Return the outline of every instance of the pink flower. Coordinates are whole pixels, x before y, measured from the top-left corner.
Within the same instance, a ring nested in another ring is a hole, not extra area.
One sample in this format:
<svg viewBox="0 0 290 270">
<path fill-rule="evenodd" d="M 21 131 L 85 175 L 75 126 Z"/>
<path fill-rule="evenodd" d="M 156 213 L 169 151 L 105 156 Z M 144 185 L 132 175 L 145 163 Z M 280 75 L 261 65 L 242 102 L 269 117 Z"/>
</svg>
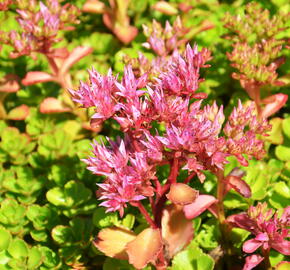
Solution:
<svg viewBox="0 0 290 270">
<path fill-rule="evenodd" d="M 247 166 L 247 160 L 241 155 L 246 154 L 251 158 L 253 156 L 258 159 L 260 159 L 265 155 L 264 144 L 262 140 L 257 139 L 257 134 L 264 135 L 271 127 L 265 119 L 259 120 L 258 119 L 254 112 L 255 108 L 253 103 L 249 106 L 243 106 L 240 100 L 238 106 L 238 107 L 234 109 L 229 117 L 223 130 L 226 136 L 228 137 L 227 142 L 228 153 L 236 156 L 238 160 L 243 166 Z"/>
<path fill-rule="evenodd" d="M 243 251 L 247 253 L 254 253 L 260 246 L 263 250 L 268 251 L 272 248 L 285 255 L 290 255 L 290 241 L 285 240 L 289 237 L 289 220 L 290 207 L 285 208 L 283 213 L 281 217 L 278 217 L 278 213 L 274 214 L 272 209 L 267 209 L 267 203 L 258 203 L 257 207 L 251 206 L 247 213 L 243 213 L 231 216 L 228 218 L 228 222 L 235 227 L 238 227 L 249 231 L 256 236 L 254 238 L 246 241 L 243 245 Z M 251 269 L 250 267 L 245 269 Z"/>
<path fill-rule="evenodd" d="M 98 192 L 100 200 L 105 200 L 100 205 L 107 208 L 107 212 L 114 211 L 119 211 L 122 216 L 125 208 L 128 203 L 144 199 L 148 196 L 153 196 L 153 188 L 150 181 L 154 178 L 155 170 L 152 165 L 148 165 L 146 154 L 141 152 L 133 152 L 126 150 L 125 143 L 122 139 L 119 143 L 110 141 L 110 147 L 105 147 L 104 143 L 101 145 L 96 142 L 93 146 L 93 154 L 94 155 L 83 161 L 88 165 L 88 169 L 95 174 L 105 176 L 106 178 L 104 183 L 97 185 L 101 188 Z"/>
<path fill-rule="evenodd" d="M 92 117 L 92 121 L 95 123 L 100 123 L 109 118 L 113 116 L 116 111 L 118 110 L 116 101 L 114 97 L 117 91 L 116 83 L 117 79 L 112 74 L 111 69 L 106 76 L 99 74 L 96 70 L 92 69 L 89 73 L 90 77 L 90 84 L 80 82 L 80 88 L 76 91 L 70 91 L 72 95 L 73 100 L 81 105 L 86 108 L 91 107 L 95 107 L 96 112 Z"/>
<path fill-rule="evenodd" d="M 188 95 L 193 96 L 195 92 L 198 88 L 198 83 L 201 81 L 199 77 L 199 71 L 201 67 L 205 67 L 205 62 L 209 60 L 209 56 L 208 51 L 204 50 L 202 52 L 198 52 L 196 44 L 192 49 L 188 43 L 185 53 L 181 55 L 176 51 L 172 58 L 172 63 L 168 70 L 160 74 L 160 84 L 163 89 L 172 93 L 176 95 Z"/>
</svg>

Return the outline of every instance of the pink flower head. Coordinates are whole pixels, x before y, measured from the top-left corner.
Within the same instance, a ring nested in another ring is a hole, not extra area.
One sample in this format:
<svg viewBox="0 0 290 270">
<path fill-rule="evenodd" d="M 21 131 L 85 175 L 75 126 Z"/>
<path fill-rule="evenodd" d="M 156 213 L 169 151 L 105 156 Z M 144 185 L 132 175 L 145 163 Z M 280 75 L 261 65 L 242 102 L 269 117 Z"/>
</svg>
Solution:
<svg viewBox="0 0 290 270">
<path fill-rule="evenodd" d="M 46 6 L 43 2 L 39 2 L 39 9 L 36 1 L 19 1 L 18 5 L 20 9 L 16 10 L 19 16 L 16 19 L 23 31 L 15 38 L 8 39 L 7 37 L 13 37 L 13 34 L 9 33 L 5 33 L 5 38 L 0 40 L 16 49 L 11 53 L 11 57 L 18 57 L 22 55 L 28 55 L 35 51 L 49 55 L 54 55 L 53 45 L 61 39 L 57 37 L 59 31 L 64 29 L 68 30 L 67 24 L 78 22 L 76 18 L 78 14 L 78 9 L 72 5 L 68 4 L 61 6 L 57 0 L 51 0 L 46 2 Z M 30 43 L 31 39 L 34 43 Z"/>
<path fill-rule="evenodd" d="M 107 208 L 107 212 L 114 211 L 119 211 L 122 216 L 124 209 L 128 203 L 144 199 L 147 196 L 153 196 L 153 189 L 150 180 L 154 177 L 155 173 L 154 168 L 148 164 L 146 154 L 141 152 L 133 152 L 126 150 L 125 143 L 122 139 L 119 143 L 109 141 L 111 146 L 107 147 L 103 144 L 99 145 L 96 141 L 93 147 L 93 154 L 94 155 L 83 161 L 88 165 L 89 170 L 98 175 L 102 175 L 106 177 L 104 183 L 97 185 L 101 188 L 98 193 L 100 195 L 99 199 L 104 201 L 100 205 Z"/>
<path fill-rule="evenodd" d="M 259 120 L 255 114 L 254 110 L 255 110 L 254 104 L 252 103 L 248 106 L 243 106 L 240 100 L 238 106 L 238 107 L 234 109 L 229 117 L 227 122 L 224 128 L 224 133 L 228 138 L 227 142 L 227 146 L 229 154 L 235 155 L 240 163 L 245 166 L 248 164 L 246 160 L 241 154 L 247 154 L 250 158 L 253 156 L 258 159 L 261 159 L 265 153 L 263 141 L 257 139 L 256 134 L 265 135 L 266 131 L 270 130 L 270 126 L 265 119 Z M 249 130 L 246 129 L 249 128 Z"/>
<path fill-rule="evenodd" d="M 247 213 L 243 213 L 231 216 L 228 219 L 229 223 L 233 225 L 234 227 L 238 227 L 249 231 L 256 236 L 254 238 L 246 241 L 243 245 L 243 251 L 247 253 L 253 253 L 260 247 L 264 250 L 268 251 L 272 248 L 285 255 L 290 255 L 290 242 L 285 239 L 289 237 L 289 219 L 290 207 L 285 208 L 283 213 L 280 218 L 276 212 L 275 216 L 272 209 L 268 209 L 266 203 L 258 203 L 257 207 L 251 206 Z"/>
<path fill-rule="evenodd" d="M 184 55 L 180 55 L 176 50 L 172 58 L 172 64 L 169 68 L 169 70 L 164 72 L 160 74 L 161 87 L 165 90 L 170 92 L 176 95 L 188 95 L 192 96 L 198 88 L 198 84 L 201 80 L 199 78 L 199 71 L 201 67 L 205 67 L 205 62 L 209 60 L 209 55 L 207 50 L 203 50 L 202 52 L 198 52 L 196 44 L 193 48 L 188 44 L 185 51 Z"/>
<path fill-rule="evenodd" d="M 109 118 L 113 116 L 117 109 L 116 102 L 114 96 L 117 90 L 116 83 L 117 79 L 112 74 L 111 70 L 109 70 L 108 75 L 104 76 L 100 74 L 94 69 L 89 71 L 90 79 L 90 84 L 80 82 L 80 88 L 76 91 L 70 91 L 72 95 L 74 101 L 81 104 L 85 108 L 91 107 L 95 107 L 96 113 L 92 117 L 92 121 L 95 123 L 100 123 Z"/>
</svg>

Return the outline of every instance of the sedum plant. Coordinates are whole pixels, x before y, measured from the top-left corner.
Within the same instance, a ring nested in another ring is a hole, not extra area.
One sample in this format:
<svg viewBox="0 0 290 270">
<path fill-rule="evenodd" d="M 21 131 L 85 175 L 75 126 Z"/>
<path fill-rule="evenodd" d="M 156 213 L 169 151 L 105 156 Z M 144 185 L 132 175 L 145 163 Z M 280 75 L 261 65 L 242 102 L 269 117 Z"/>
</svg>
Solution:
<svg viewBox="0 0 290 270">
<path fill-rule="evenodd" d="M 71 91 L 74 100 L 86 108 L 96 108 L 91 120 L 91 125 L 98 125 L 109 119 L 117 121 L 124 136 L 114 141 L 108 138 L 109 144 L 94 142 L 91 156 L 84 160 L 89 170 L 95 174 L 105 176 L 104 182 L 99 185 L 98 198 L 103 201 L 100 205 L 107 208 L 106 212 L 118 211 L 122 218 L 128 205 L 138 208 L 149 225 L 139 233 L 120 227 L 111 227 L 100 231 L 94 243 L 98 249 L 110 257 L 128 260 L 136 269 L 142 269 L 150 263 L 158 269 L 166 269 L 174 255 L 188 245 L 193 237 L 192 220 L 208 208 L 218 220 L 220 227 L 220 242 L 224 253 L 228 255 L 233 254 L 227 236 L 232 229 L 226 219 L 223 202 L 225 196 L 232 188 L 246 198 L 251 197 L 251 187 L 242 179 L 244 172 L 236 167 L 227 176 L 223 170 L 229 156 L 234 156 L 243 167 L 248 165 L 247 159 L 254 157 L 260 160 L 265 154 L 262 141 L 257 136 L 264 136 L 271 128 L 265 119 L 258 116 L 253 104 L 244 105 L 240 102 L 225 121 L 223 107 L 216 104 L 201 106 L 207 95 L 197 92 L 201 79 L 199 73 L 201 68 L 207 67 L 206 62 L 211 58 L 206 48 L 199 52 L 196 46 L 187 45 L 182 53 L 175 50 L 170 58 L 163 58 L 166 63 L 156 78 L 150 79 L 150 71 L 136 77 L 130 65 L 125 66 L 123 78 L 119 79 L 110 72 L 103 76 L 93 69 L 89 71 L 90 83 L 81 83 L 78 91 Z M 216 196 L 201 193 L 195 188 L 197 179 L 191 180 L 196 176 L 202 184 L 206 181 L 205 171 L 216 175 L 217 185 Z M 165 179 L 158 176 L 158 170 L 165 166 L 170 169 Z"/>
</svg>

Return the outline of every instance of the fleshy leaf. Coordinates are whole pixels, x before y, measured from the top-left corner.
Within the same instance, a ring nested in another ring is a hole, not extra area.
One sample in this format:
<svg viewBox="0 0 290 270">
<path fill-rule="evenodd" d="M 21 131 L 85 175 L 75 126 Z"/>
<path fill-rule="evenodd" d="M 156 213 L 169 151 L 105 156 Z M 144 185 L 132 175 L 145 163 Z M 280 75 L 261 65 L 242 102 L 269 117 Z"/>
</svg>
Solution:
<svg viewBox="0 0 290 270">
<path fill-rule="evenodd" d="M 161 224 L 162 222 L 162 236 L 165 243 L 165 247 L 170 258 L 171 258 L 189 244 L 193 237 L 194 232 L 193 229 L 193 225 L 191 220 L 186 219 L 181 206 L 177 206 L 172 204 L 168 206 L 164 209 Z"/>
<path fill-rule="evenodd" d="M 190 246 L 185 250 L 177 254 L 173 259 L 171 270 L 185 270 L 183 269 L 190 270 L 213 270 L 214 268 L 214 261 L 212 257 L 204 253 L 203 252 L 200 248 L 195 245 L 197 244 L 190 244 Z"/>
<path fill-rule="evenodd" d="M 20 87 L 18 83 L 18 76 L 13 74 L 9 74 L 5 76 L 5 77 L 0 80 L 0 92 L 5 92 L 9 93 L 16 92 L 20 89 Z"/>
<path fill-rule="evenodd" d="M 136 239 L 136 235 L 131 231 L 127 229 L 118 227 L 113 227 L 111 228 L 107 228 L 100 231 L 97 237 L 97 239 L 93 242 L 95 246 L 107 256 L 119 259 L 128 259 L 128 256 L 125 250 L 127 243 L 128 243 Z"/>
<path fill-rule="evenodd" d="M 105 4 L 103 2 L 96 0 L 87 0 L 84 5 L 82 9 L 85 12 L 89 12 L 93 13 L 100 14 L 104 13 L 105 9 Z"/>
<path fill-rule="evenodd" d="M 167 195 L 167 198 L 172 202 L 176 204 L 183 205 L 189 204 L 195 201 L 197 197 L 199 192 L 196 190 L 183 183 L 175 183 L 170 186 L 170 191 Z"/>
<path fill-rule="evenodd" d="M 184 206 L 183 208 L 186 218 L 191 219 L 195 218 L 207 209 L 213 204 L 217 202 L 217 200 L 214 196 L 208 195 L 199 195 L 196 200 L 192 203 Z"/>
<path fill-rule="evenodd" d="M 286 261 L 281 261 L 283 262 L 278 263 L 275 269 L 278 270 L 289 270 L 290 268 L 290 262 Z"/>
<path fill-rule="evenodd" d="M 154 263 L 161 250 L 163 245 L 161 237 L 161 233 L 159 229 L 147 228 L 137 235 L 136 239 L 135 239 L 127 244 L 126 250 L 128 254 L 129 258 L 129 263 L 133 265 L 135 268 L 140 269 L 144 268 L 150 262 Z"/>
<path fill-rule="evenodd" d="M 251 196 L 251 190 L 249 185 L 240 177 L 232 175 L 228 175 L 225 179 L 226 182 L 229 187 L 234 189 L 235 190 L 239 193 L 246 198 L 250 198 Z"/>
<path fill-rule="evenodd" d="M 93 49 L 90 47 L 83 46 L 79 46 L 75 48 L 74 48 L 67 58 L 64 61 L 61 66 L 60 73 L 60 74 L 64 74 L 67 73 L 71 66 L 78 62 L 81 59 L 91 53 L 92 53 Z"/>
<path fill-rule="evenodd" d="M 32 72 L 28 72 L 23 80 L 21 81 L 23 85 L 27 86 L 39 83 L 47 82 L 52 81 L 56 81 L 56 78 L 52 75 L 48 73 L 40 71 L 30 71 Z"/>
<path fill-rule="evenodd" d="M 277 112 L 279 110 L 284 106 L 288 99 L 288 96 L 284 94 L 280 93 L 268 97 L 263 100 L 262 99 L 262 103 L 266 104 L 262 112 L 262 117 L 265 118 L 266 118 Z"/>
<path fill-rule="evenodd" d="M 70 110 L 70 108 L 64 106 L 61 101 L 57 99 L 52 97 L 48 97 L 41 102 L 40 107 L 40 112 L 44 114 L 57 113 L 69 112 Z"/>
<path fill-rule="evenodd" d="M 7 119 L 12 120 L 24 120 L 28 117 L 29 113 L 29 107 L 27 105 L 23 104 L 15 108 L 8 112 Z"/>
</svg>

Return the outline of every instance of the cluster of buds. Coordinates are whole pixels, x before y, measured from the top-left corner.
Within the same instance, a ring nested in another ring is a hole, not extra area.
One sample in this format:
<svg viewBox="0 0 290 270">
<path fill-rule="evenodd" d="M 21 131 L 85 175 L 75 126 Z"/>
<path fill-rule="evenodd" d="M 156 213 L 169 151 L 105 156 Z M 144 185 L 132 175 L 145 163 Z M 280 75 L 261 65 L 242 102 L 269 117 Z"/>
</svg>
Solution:
<svg viewBox="0 0 290 270">
<path fill-rule="evenodd" d="M 147 42 L 143 43 L 144 47 L 152 50 L 157 56 L 151 60 L 147 59 L 140 51 L 137 58 L 133 58 L 125 57 L 124 59 L 125 63 L 131 65 L 135 75 L 139 76 L 146 73 L 149 80 L 154 81 L 154 77 L 158 77 L 162 74 L 167 72 L 167 79 L 171 76 L 168 71 L 171 70 L 171 74 L 174 76 L 176 69 L 181 74 L 182 71 L 186 71 L 185 62 L 178 56 L 180 55 L 179 51 L 184 51 L 185 45 L 189 40 L 185 36 L 189 29 L 185 27 L 179 17 L 177 17 L 172 26 L 167 20 L 164 29 L 159 22 L 155 21 L 149 26 L 143 25 L 144 34 L 147 38 Z M 207 62 L 211 59 L 209 50 L 203 49 L 201 52 L 201 57 L 199 60 L 195 57 L 195 61 L 200 61 L 200 59 L 206 59 Z M 191 65 L 207 67 L 197 63 L 193 63 L 192 61 Z M 184 74 L 182 76 L 191 76 L 190 73 Z M 171 88 L 176 86 L 180 88 L 182 86 L 172 85 Z M 190 77 L 188 81 L 191 81 Z"/>
<path fill-rule="evenodd" d="M 202 107 L 202 101 L 207 95 L 197 92 L 199 84 L 202 80 L 199 76 L 200 68 L 207 67 L 206 63 L 210 58 L 210 53 L 204 49 L 199 52 L 196 46 L 187 45 L 184 53 L 174 52 L 168 64 L 155 79 L 149 79 L 147 72 L 138 77 L 130 65 L 126 66 L 121 80 L 110 71 L 104 77 L 94 70 L 90 70 L 90 83 L 81 83 L 79 89 L 71 92 L 74 101 L 86 108 L 93 107 L 95 111 L 91 123 L 97 125 L 110 118 L 117 121 L 125 135 L 123 140 L 111 141 L 109 148 L 96 142 L 93 145 L 93 155 L 85 160 L 89 170 L 95 174 L 105 176 L 105 182 L 101 184 L 98 193 L 101 205 L 107 208 L 107 212 L 118 211 L 122 215 L 129 204 L 138 208 L 151 227 L 136 235 L 131 231 L 114 228 L 106 229 L 100 232 L 95 243 L 97 247 L 107 255 L 116 258 L 126 258 L 139 270 L 150 262 L 161 269 L 168 264 L 174 254 L 188 244 L 193 234 L 190 220 L 207 209 L 215 213 L 213 205 L 218 202 L 214 196 L 202 194 L 187 185 L 193 177 L 197 176 L 201 182 L 205 181 L 204 171 L 209 171 L 215 174 L 222 170 L 227 162 L 226 158 L 231 155 L 235 155 L 242 164 L 246 165 L 244 154 L 261 159 L 263 152 L 263 143 L 256 138 L 256 134 L 263 134 L 270 128 L 265 120 L 256 118 L 253 105 L 243 106 L 240 102 L 223 127 L 225 119 L 222 106 L 218 107 L 216 103 Z M 226 185 L 225 193 L 232 188 L 249 198 L 251 193 L 247 184 L 241 179 L 242 175 L 235 171 L 223 180 Z M 162 185 L 162 179 L 157 179 L 156 168 L 166 164 L 171 167 L 166 183 Z M 189 176 L 181 183 L 176 181 L 180 170 L 186 170 Z M 152 219 L 142 203 L 146 199 L 150 200 Z M 156 123 L 166 126 L 164 132 L 152 129 Z M 112 235 L 122 243 L 116 248 L 113 243 Z M 165 206 L 166 199 L 171 201 L 171 205 Z M 190 102 L 194 98 L 199 100 Z M 171 225 L 178 228 L 169 228 Z"/>
<path fill-rule="evenodd" d="M 244 229 L 252 233 L 256 238 L 248 240 L 243 244 L 243 251 L 246 253 L 253 253 L 260 247 L 262 251 L 262 256 L 255 254 L 247 257 L 244 269 L 250 270 L 260 263 L 264 260 L 267 268 L 269 263 L 267 262 L 270 249 L 272 248 L 284 255 L 290 255 L 290 241 L 286 240 L 289 236 L 290 214 L 290 207 L 284 208 L 282 215 L 278 215 L 278 213 L 274 213 L 272 209 L 268 209 L 266 203 L 258 203 L 258 205 L 250 207 L 247 213 L 238 214 L 228 217 L 228 221 L 232 226 Z"/>
<path fill-rule="evenodd" d="M 165 56 L 170 54 L 176 49 L 180 47 L 185 44 L 187 40 L 184 37 L 189 30 L 189 29 L 184 27 L 179 17 L 177 17 L 172 26 L 167 20 L 164 30 L 160 23 L 154 20 L 153 21 L 151 26 L 143 25 L 143 29 L 144 33 L 147 38 L 147 42 L 142 45 L 149 49 L 151 49 L 159 56 Z"/>
<path fill-rule="evenodd" d="M 13 1 L 11 0 L 1 0 L 0 3 L 0 11 L 4 11 L 8 10 L 9 6 L 10 5 L 11 5 Z"/>
<path fill-rule="evenodd" d="M 68 4 L 61 6 L 57 0 L 47 1 L 47 4 L 40 2 L 38 8 L 38 2 L 35 0 L 17 0 L 16 3 L 19 9 L 16 10 L 18 14 L 17 20 L 23 32 L 19 33 L 13 30 L 8 33 L 1 33 L 0 42 L 13 46 L 14 50 L 10 56 L 14 58 L 23 55 L 30 55 L 31 53 L 38 52 L 48 55 L 54 56 L 59 52 L 58 50 L 54 51 L 52 47 L 55 43 L 59 41 L 58 32 L 61 30 L 68 30 L 73 29 L 68 25 L 77 23 L 77 16 L 79 12 L 75 6 Z"/>
<path fill-rule="evenodd" d="M 247 92 L 251 99 L 255 100 L 259 116 L 267 117 L 279 110 L 287 101 L 288 96 L 284 94 L 282 99 L 280 94 L 271 96 L 271 110 L 269 110 L 269 98 L 261 100 L 261 88 L 266 85 L 279 86 L 284 85 L 278 78 L 277 69 L 284 63 L 285 59 L 280 56 L 283 44 L 285 43 L 285 40 L 275 38 L 279 33 L 286 29 L 286 23 L 289 19 L 289 13 L 282 13 L 275 16 L 271 17 L 269 11 L 261 9 L 258 3 L 250 2 L 246 7 L 244 16 L 232 16 L 228 13 L 225 18 L 225 27 L 231 31 L 232 35 L 227 36 L 233 41 L 233 52 L 227 53 L 228 59 L 232 62 L 232 66 L 239 71 L 232 74 L 233 78 L 239 80 L 242 86 Z M 261 109 L 265 104 L 265 110 Z"/>
</svg>

